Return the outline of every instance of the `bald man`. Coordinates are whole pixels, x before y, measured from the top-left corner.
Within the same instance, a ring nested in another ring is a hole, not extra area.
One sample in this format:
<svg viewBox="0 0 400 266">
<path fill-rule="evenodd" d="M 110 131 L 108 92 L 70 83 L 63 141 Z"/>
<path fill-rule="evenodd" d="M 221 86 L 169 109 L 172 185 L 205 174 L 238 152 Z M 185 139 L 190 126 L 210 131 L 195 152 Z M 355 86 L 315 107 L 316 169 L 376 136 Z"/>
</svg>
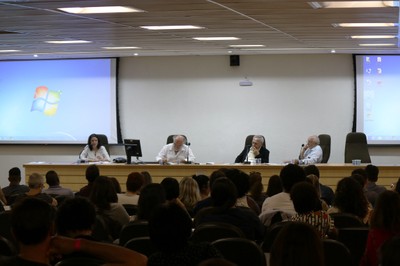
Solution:
<svg viewBox="0 0 400 266">
<path fill-rule="evenodd" d="M 160 164 L 173 163 L 186 163 L 193 162 L 195 158 L 192 151 L 189 146 L 185 144 L 187 139 L 183 136 L 181 135 L 177 135 L 173 137 L 173 143 L 168 144 L 163 147 L 156 158 L 156 159 Z"/>
</svg>

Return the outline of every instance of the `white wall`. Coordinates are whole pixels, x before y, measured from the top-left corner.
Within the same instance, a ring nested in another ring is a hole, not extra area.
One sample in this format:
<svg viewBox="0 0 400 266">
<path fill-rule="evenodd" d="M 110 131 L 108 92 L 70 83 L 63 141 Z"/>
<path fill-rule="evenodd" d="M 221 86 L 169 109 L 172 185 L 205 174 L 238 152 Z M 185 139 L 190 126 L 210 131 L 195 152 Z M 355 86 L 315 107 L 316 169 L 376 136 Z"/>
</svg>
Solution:
<svg viewBox="0 0 400 266">
<path fill-rule="evenodd" d="M 270 162 L 277 163 L 297 156 L 301 145 L 310 134 L 330 133 L 332 140 L 330 163 L 343 163 L 345 135 L 351 131 L 353 114 L 354 90 L 352 55 L 328 54 L 330 55 L 265 55 L 240 57 L 240 66 L 234 67 L 229 66 L 229 56 L 138 57 L 121 58 L 119 68 L 119 83 L 121 124 L 123 137 L 141 139 L 144 161 L 152 161 L 165 142 L 168 135 L 178 133 L 187 135 L 198 162 L 207 162 L 224 163 L 233 162 L 237 154 L 242 150 L 245 137 L 249 134 L 261 134 L 265 136 L 270 153 Z M 58 162 L 74 162 L 82 147 L 76 146 L 20 145 L 2 145 L 0 152 L 0 186 L 5 186 L 9 168 L 33 161 Z M 396 147 L 375 147 L 370 149 L 373 164 L 395 164 L 400 150 Z M 123 156 L 124 152 L 121 146 L 111 148 L 112 157 Z M 240 87 L 238 83 L 247 77 L 254 83 L 253 87 Z"/>
</svg>

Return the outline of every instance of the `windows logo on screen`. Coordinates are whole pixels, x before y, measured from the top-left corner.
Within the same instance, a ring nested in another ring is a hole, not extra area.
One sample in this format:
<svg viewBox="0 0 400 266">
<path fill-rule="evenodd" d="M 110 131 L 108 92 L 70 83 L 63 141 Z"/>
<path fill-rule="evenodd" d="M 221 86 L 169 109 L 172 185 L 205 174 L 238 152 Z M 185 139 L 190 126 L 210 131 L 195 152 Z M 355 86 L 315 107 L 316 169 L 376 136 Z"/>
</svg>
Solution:
<svg viewBox="0 0 400 266">
<path fill-rule="evenodd" d="M 40 86 L 36 88 L 34 98 L 31 109 L 31 111 L 37 111 L 41 112 L 47 116 L 53 116 L 56 114 L 59 102 L 60 102 L 61 91 L 53 91 L 49 90 L 46 86 Z"/>
</svg>

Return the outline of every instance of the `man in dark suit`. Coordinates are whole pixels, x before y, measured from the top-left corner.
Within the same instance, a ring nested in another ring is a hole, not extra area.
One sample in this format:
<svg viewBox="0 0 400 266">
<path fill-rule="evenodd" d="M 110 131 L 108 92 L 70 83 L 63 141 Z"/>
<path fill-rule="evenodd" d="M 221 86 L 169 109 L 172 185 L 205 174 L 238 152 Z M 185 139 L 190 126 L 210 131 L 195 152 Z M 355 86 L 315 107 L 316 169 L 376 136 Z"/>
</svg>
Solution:
<svg viewBox="0 0 400 266">
<path fill-rule="evenodd" d="M 235 160 L 235 163 L 251 162 L 252 161 L 259 158 L 261 159 L 261 163 L 269 163 L 269 150 L 264 147 L 263 145 L 264 141 L 264 137 L 260 135 L 255 135 L 252 140 L 252 144 L 251 146 L 249 145 L 245 147 L 243 151 L 239 154 Z"/>
</svg>

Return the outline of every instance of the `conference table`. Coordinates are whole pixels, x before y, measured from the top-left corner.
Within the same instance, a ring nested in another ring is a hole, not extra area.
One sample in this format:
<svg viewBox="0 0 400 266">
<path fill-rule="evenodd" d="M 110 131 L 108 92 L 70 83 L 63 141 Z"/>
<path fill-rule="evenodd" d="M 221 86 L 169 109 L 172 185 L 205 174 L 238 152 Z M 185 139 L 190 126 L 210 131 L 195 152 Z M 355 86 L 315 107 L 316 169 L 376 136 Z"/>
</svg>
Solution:
<svg viewBox="0 0 400 266">
<path fill-rule="evenodd" d="M 275 175 L 279 175 L 280 171 L 284 166 L 284 164 L 260 164 L 256 165 L 242 164 L 182 164 L 170 165 L 148 164 L 128 164 L 106 163 L 97 164 L 100 170 L 100 174 L 103 175 L 117 178 L 121 185 L 122 190 L 125 191 L 125 183 L 129 173 L 146 171 L 150 173 L 154 182 L 159 183 L 164 177 L 173 177 L 180 181 L 183 177 L 195 175 L 204 174 L 209 176 L 212 172 L 221 168 L 237 168 L 247 173 L 254 172 L 260 172 L 262 176 L 262 182 L 266 188 L 270 176 Z M 29 174 L 37 173 L 45 175 L 47 171 L 52 170 L 56 171 L 59 175 L 61 186 L 77 191 L 87 183 L 85 176 L 86 168 L 91 164 L 85 163 L 56 163 L 32 162 L 22 165 L 25 169 L 25 180 L 28 181 Z M 334 191 L 338 181 L 344 177 L 349 176 L 354 169 L 366 167 L 362 164 L 357 166 L 350 164 L 316 164 L 320 171 L 320 183 L 330 186 Z M 391 184 L 395 184 L 400 176 L 400 165 L 378 165 L 380 171 L 379 176 L 378 184 L 383 185 L 388 189 Z"/>
</svg>

